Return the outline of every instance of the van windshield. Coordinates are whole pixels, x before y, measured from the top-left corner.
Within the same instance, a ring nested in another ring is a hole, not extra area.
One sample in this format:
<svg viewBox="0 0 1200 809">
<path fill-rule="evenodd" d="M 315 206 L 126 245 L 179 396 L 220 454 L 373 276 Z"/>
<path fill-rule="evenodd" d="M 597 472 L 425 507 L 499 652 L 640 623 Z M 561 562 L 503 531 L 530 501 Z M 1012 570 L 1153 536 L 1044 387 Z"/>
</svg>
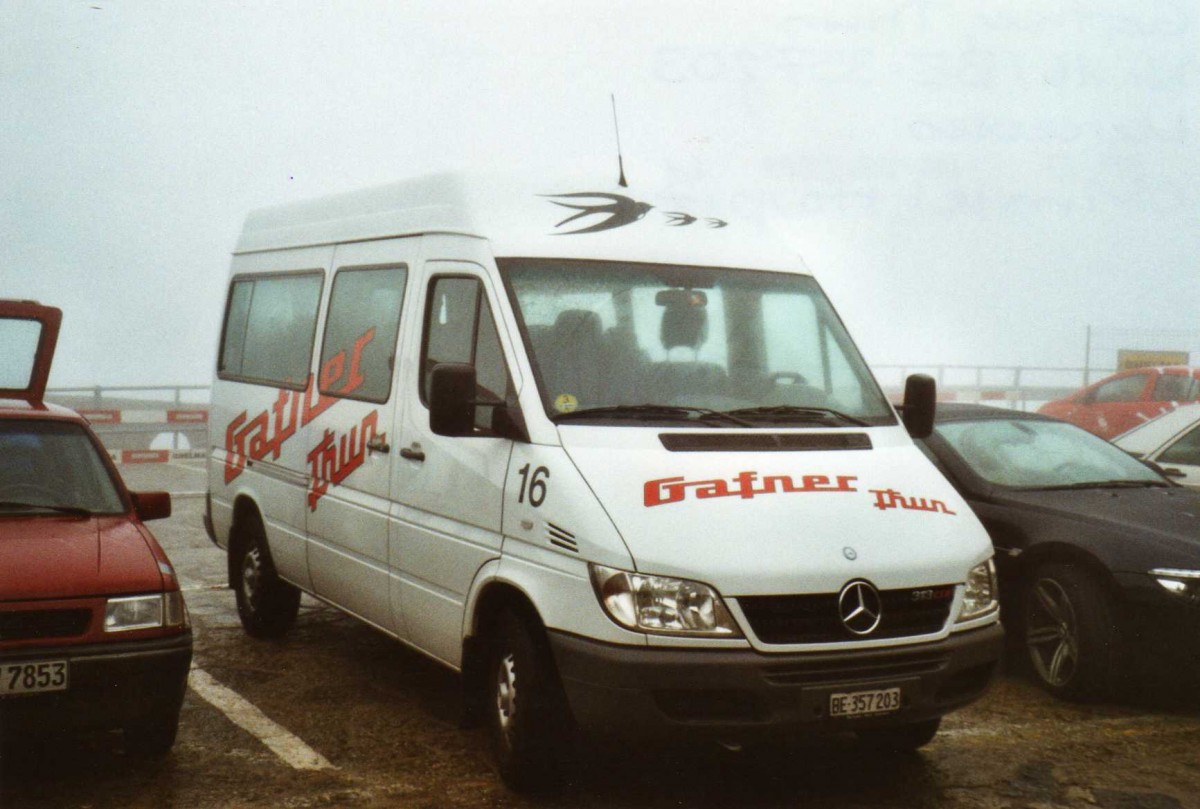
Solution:
<svg viewBox="0 0 1200 809">
<path fill-rule="evenodd" d="M 693 422 L 722 426 L 891 425 L 895 416 L 818 284 L 808 276 L 785 273 L 668 265 L 555 259 L 510 258 L 497 261 L 518 316 L 546 411 L 554 420 L 606 424 Z"/>
</svg>

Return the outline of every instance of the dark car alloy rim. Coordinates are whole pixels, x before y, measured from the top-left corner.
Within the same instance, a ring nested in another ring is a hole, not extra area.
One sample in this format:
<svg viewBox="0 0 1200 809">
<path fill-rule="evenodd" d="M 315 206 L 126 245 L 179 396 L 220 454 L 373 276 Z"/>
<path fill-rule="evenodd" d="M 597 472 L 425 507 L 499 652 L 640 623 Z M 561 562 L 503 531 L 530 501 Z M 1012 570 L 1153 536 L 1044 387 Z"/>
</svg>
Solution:
<svg viewBox="0 0 1200 809">
<path fill-rule="evenodd" d="M 1060 687 L 1071 681 L 1077 670 L 1079 661 L 1078 622 L 1069 595 L 1055 579 L 1044 578 L 1037 581 L 1033 588 L 1032 607 L 1029 612 L 1026 643 L 1030 656 L 1039 676 L 1050 685 Z"/>
</svg>

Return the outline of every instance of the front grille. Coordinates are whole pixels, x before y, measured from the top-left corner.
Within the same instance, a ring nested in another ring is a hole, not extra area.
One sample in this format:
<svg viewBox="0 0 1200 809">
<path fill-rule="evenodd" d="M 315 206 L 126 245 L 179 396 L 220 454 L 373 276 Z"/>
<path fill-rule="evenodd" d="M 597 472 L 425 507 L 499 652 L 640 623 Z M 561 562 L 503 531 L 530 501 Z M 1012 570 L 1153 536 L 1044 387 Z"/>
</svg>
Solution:
<svg viewBox="0 0 1200 809">
<path fill-rule="evenodd" d="M 881 610 L 880 623 L 869 635 L 856 635 L 844 626 L 838 612 L 839 593 L 801 595 L 741 597 L 738 603 L 758 638 L 766 644 L 805 644 L 900 638 L 936 633 L 944 628 L 953 598 L 954 589 L 951 584 L 924 588 L 880 591 Z"/>
<path fill-rule="evenodd" d="M 91 610 L 84 608 L 77 609 L 0 611 L 0 641 L 7 641 L 52 638 L 80 636 L 86 632 L 91 619 Z"/>
<path fill-rule="evenodd" d="M 843 653 L 833 653 L 832 657 L 816 654 L 805 660 L 770 666 L 765 673 L 765 680 L 776 685 L 806 685 L 828 683 L 840 683 L 924 676 L 942 671 L 948 665 L 949 657 L 941 651 L 896 653 L 888 651 L 858 655 L 848 661 Z"/>
</svg>

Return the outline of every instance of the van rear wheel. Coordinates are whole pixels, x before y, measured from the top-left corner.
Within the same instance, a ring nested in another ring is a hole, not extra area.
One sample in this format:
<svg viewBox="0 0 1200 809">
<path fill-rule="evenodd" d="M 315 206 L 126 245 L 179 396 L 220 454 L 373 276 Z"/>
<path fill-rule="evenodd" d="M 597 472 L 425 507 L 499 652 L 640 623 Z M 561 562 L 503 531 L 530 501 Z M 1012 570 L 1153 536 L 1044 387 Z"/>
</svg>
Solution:
<svg viewBox="0 0 1200 809">
<path fill-rule="evenodd" d="M 486 711 L 493 750 L 502 780 L 516 791 L 536 791 L 553 785 L 562 764 L 561 755 L 568 736 L 569 719 L 565 699 L 544 634 L 539 627 L 531 627 L 530 622 L 507 609 L 499 618 L 489 657 L 486 678 Z"/>
<path fill-rule="evenodd" d="M 254 519 L 246 530 L 245 541 L 236 544 L 238 550 L 231 569 L 231 585 L 234 590 L 239 618 L 247 634 L 262 638 L 278 638 L 285 634 L 294 622 L 299 608 L 300 590 L 281 579 L 276 572 L 267 548 L 264 531 L 260 522 Z"/>
</svg>

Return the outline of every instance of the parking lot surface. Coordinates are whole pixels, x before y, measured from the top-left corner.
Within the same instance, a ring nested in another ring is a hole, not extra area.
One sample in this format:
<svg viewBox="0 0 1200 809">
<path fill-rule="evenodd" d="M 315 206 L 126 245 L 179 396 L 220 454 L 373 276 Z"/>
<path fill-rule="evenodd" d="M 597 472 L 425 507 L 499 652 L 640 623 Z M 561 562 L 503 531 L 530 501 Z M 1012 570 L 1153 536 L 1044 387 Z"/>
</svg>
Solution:
<svg viewBox="0 0 1200 809">
<path fill-rule="evenodd" d="M 521 797 L 506 790 L 493 770 L 484 731 L 459 729 L 459 679 L 403 646 L 308 597 L 295 627 L 282 641 L 258 641 L 242 633 L 226 581 L 224 557 L 202 529 L 204 474 L 200 464 L 172 463 L 124 467 L 130 488 L 174 491 L 174 517 L 151 525 L 179 571 L 195 627 L 195 662 L 176 746 L 166 758 L 152 762 L 124 756 L 117 735 L 23 741 L 0 750 L 0 808 L 20 807 L 363 807 L 918 807 L 1099 807 L 1103 809 L 1200 807 L 1200 699 L 1194 697 L 1195 677 L 1175 676 L 1148 678 L 1122 703 L 1078 705 L 1055 701 L 1031 685 L 1018 671 L 1006 671 L 983 701 L 946 719 L 936 740 L 917 754 L 887 757 L 843 743 L 773 749 L 647 749 L 583 743 L 564 785 L 543 797 Z"/>
</svg>

